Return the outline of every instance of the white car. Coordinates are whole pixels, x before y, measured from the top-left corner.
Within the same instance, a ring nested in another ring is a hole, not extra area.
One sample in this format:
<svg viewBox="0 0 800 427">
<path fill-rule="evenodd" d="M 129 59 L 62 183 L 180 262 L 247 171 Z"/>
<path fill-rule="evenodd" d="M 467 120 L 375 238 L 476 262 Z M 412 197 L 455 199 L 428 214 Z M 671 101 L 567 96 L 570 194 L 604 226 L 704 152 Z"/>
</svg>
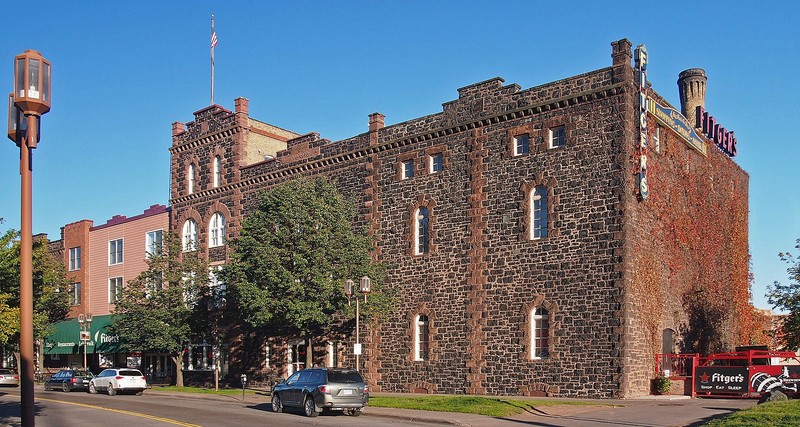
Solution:
<svg viewBox="0 0 800 427">
<path fill-rule="evenodd" d="M 122 368 L 111 368 L 103 371 L 98 375 L 90 380 L 88 392 L 95 395 L 99 391 L 106 391 L 108 395 L 112 396 L 118 393 L 134 393 L 141 396 L 147 386 L 145 377 L 138 369 Z"/>
</svg>

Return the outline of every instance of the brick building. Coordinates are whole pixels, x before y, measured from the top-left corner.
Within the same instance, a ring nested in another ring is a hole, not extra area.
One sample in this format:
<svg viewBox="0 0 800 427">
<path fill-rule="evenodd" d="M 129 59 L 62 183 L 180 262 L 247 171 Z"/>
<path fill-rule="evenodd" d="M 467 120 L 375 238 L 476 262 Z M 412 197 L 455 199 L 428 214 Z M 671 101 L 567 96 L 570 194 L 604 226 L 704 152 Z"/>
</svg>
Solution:
<svg viewBox="0 0 800 427">
<path fill-rule="evenodd" d="M 250 118 L 247 99 L 236 98 L 234 112 L 215 105 L 195 112 L 193 122 L 172 124 L 171 171 L 172 228 L 182 236 L 185 251 L 201 250 L 213 265 L 224 265 L 230 253 L 225 241 L 237 235 L 242 219 L 255 205 L 259 192 L 299 175 L 331 177 L 345 195 L 356 200 L 361 222 L 377 236 L 377 257 L 391 266 L 386 283 L 399 291 L 394 312 L 364 338 L 364 373 L 374 391 L 601 397 L 633 397 L 649 393 L 655 354 L 699 348 L 730 348 L 735 344 L 737 297 L 747 293 L 747 174 L 713 143 L 735 154 L 733 134 L 693 131 L 696 106 L 704 107 L 705 73 L 698 69 L 686 70 L 679 81 L 684 118 L 644 81 L 648 144 L 640 145 L 640 86 L 629 40 L 612 42 L 612 66 L 528 89 L 495 78 L 458 89 L 458 99 L 444 103 L 441 112 L 388 126 L 380 113 L 370 115 L 366 132 L 341 141 L 329 141 L 314 133 L 301 135 Z M 285 375 L 300 366 L 301 342 L 290 337 L 259 337 L 252 343 L 230 343 L 231 367 Z M 319 364 L 352 365 L 352 340 L 320 339 Z M 262 357 L 244 367 L 242 354 L 255 351 Z M 713 297 L 715 311 L 711 316 L 703 302 Z M 711 327 L 697 320 L 713 318 Z"/>
<path fill-rule="evenodd" d="M 153 205 L 142 213 L 131 217 L 116 215 L 105 223 L 95 226 L 92 220 L 82 220 L 65 225 L 61 230 L 61 239 L 50 243 L 50 251 L 61 256 L 67 268 L 68 278 L 71 282 L 69 300 L 71 307 L 68 320 L 57 323 L 52 334 L 44 340 L 42 367 L 45 373 L 59 368 L 83 366 L 84 346 L 79 338 L 81 327 L 77 319 L 79 315 L 93 315 L 89 326 L 90 338 L 87 343 L 87 365 L 95 373 L 108 366 L 129 366 L 128 355 L 137 366 L 142 354 L 130 354 L 120 349 L 120 338 L 107 331 L 116 300 L 124 290 L 125 284 L 147 269 L 147 257 L 161 247 L 165 231 L 169 230 L 169 209 L 163 205 Z M 167 356 L 163 354 L 144 355 L 146 360 L 168 371 Z"/>
</svg>

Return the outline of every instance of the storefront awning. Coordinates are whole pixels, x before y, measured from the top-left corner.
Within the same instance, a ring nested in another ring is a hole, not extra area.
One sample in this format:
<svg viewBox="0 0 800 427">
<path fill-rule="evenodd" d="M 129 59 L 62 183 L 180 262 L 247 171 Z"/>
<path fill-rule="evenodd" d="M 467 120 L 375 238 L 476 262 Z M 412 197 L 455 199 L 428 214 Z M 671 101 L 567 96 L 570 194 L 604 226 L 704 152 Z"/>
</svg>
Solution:
<svg viewBox="0 0 800 427">
<path fill-rule="evenodd" d="M 60 322 L 54 325 L 54 332 L 44 340 L 44 354 L 83 354 L 83 343 L 80 339 L 80 334 L 81 328 L 76 318 Z M 94 316 L 90 328 L 90 339 L 87 343 L 88 353 L 117 353 L 122 352 L 121 347 L 121 340 L 119 336 L 115 334 L 110 334 L 107 330 L 111 320 L 111 315 L 104 315 L 100 316 Z"/>
</svg>

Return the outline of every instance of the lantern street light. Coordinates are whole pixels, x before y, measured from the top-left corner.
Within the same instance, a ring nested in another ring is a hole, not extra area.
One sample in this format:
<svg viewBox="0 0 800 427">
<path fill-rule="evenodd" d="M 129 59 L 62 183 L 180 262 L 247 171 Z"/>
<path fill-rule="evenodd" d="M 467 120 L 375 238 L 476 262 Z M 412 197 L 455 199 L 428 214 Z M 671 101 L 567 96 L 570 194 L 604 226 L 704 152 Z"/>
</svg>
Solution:
<svg viewBox="0 0 800 427">
<path fill-rule="evenodd" d="M 80 339 L 83 344 L 84 350 L 84 362 L 83 366 L 85 372 L 87 369 L 87 364 L 88 342 L 91 338 L 90 329 L 91 323 L 93 319 L 93 315 L 91 313 L 83 314 L 82 313 L 78 315 L 78 321 L 81 329 L 80 334 Z"/>
<path fill-rule="evenodd" d="M 37 147 L 39 139 L 39 123 L 41 115 L 49 112 L 51 101 L 51 63 L 35 50 L 27 50 L 14 58 L 14 90 L 9 98 L 8 135 L 20 149 L 21 199 L 20 272 L 20 367 L 21 389 L 21 420 L 23 426 L 33 426 L 35 411 L 34 405 L 33 322 L 32 257 L 32 149 Z"/>
<path fill-rule="evenodd" d="M 356 326 L 356 342 L 354 345 L 354 352 L 356 360 L 355 369 L 359 371 L 359 357 L 362 352 L 360 340 L 360 326 L 359 297 L 355 295 L 356 290 L 354 282 L 349 279 L 345 282 L 344 291 L 347 296 L 349 306 L 351 298 L 355 297 L 356 305 L 356 312 L 355 316 Z M 360 279 L 358 292 L 363 293 L 365 304 L 367 300 L 367 296 L 370 292 L 371 281 L 368 276 L 364 276 Z"/>
</svg>

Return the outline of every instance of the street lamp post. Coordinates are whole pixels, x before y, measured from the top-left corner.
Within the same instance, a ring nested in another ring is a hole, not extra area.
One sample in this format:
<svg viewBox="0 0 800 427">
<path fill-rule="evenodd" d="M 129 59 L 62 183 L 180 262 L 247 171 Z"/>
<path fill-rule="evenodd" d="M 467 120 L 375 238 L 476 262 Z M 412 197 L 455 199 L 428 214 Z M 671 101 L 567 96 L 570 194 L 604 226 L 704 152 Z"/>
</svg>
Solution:
<svg viewBox="0 0 800 427">
<path fill-rule="evenodd" d="M 34 392 L 33 294 L 32 269 L 32 149 L 37 147 L 39 139 L 39 123 L 41 115 L 49 112 L 51 101 L 51 65 L 38 51 L 27 50 L 21 54 L 16 56 L 14 62 L 14 90 L 11 95 L 9 105 L 8 135 L 20 148 L 21 202 L 20 267 L 20 360 L 21 396 L 21 420 L 23 426 L 33 426 L 35 421 Z"/>
<path fill-rule="evenodd" d="M 359 371 L 359 358 L 362 352 L 361 350 L 360 335 L 360 322 L 359 297 L 355 295 L 355 283 L 349 279 L 345 282 L 344 291 L 348 298 L 348 304 L 350 304 L 351 298 L 355 297 L 356 305 L 356 313 L 355 317 L 356 325 L 356 342 L 354 345 L 354 352 L 356 360 L 355 369 Z M 367 296 L 370 292 L 371 280 L 367 275 L 360 278 L 358 292 L 363 293 L 365 304 L 367 300 Z"/>
<path fill-rule="evenodd" d="M 212 296 L 207 302 L 208 310 L 212 319 L 212 361 L 214 372 L 214 378 L 215 390 L 219 390 L 220 360 L 221 351 L 220 350 L 220 336 L 219 325 L 220 319 L 224 316 L 223 311 L 226 306 L 226 299 L 223 297 L 218 297 Z"/>
<path fill-rule="evenodd" d="M 81 329 L 80 334 L 80 340 L 82 341 L 84 349 L 84 362 L 83 366 L 85 372 L 87 369 L 87 364 L 88 342 L 90 339 L 90 326 L 94 316 L 90 313 L 85 314 L 78 314 L 78 320 Z"/>
</svg>

